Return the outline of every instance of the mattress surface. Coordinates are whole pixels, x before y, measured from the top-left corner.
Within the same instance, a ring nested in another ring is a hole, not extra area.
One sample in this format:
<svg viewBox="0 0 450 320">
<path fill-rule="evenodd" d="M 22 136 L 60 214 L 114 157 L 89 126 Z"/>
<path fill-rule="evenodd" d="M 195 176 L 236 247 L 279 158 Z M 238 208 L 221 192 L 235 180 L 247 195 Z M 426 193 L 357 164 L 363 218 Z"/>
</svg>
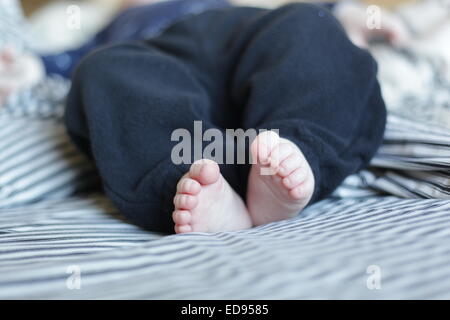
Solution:
<svg viewBox="0 0 450 320">
<path fill-rule="evenodd" d="M 223 299 L 315 299 L 322 298 L 345 299 L 407 299 L 450 298 L 450 200 L 436 200 L 399 199 L 394 197 L 374 197 L 354 199 L 329 199 L 311 206 L 296 218 L 244 231 L 209 234 L 196 233 L 183 235 L 164 236 L 143 231 L 123 221 L 107 200 L 101 196 L 85 198 L 72 198 L 68 200 L 51 200 L 20 208 L 0 210 L 0 298 L 9 299 L 32 298 L 73 299 Z"/>
</svg>

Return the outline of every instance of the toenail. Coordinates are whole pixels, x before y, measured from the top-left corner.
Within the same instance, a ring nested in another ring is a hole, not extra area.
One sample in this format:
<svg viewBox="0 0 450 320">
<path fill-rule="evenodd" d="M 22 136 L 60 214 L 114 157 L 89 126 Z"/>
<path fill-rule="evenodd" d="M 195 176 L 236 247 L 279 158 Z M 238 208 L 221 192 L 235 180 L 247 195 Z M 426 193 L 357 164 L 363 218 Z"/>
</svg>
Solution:
<svg viewBox="0 0 450 320">
<path fill-rule="evenodd" d="M 196 164 L 194 167 L 194 174 L 197 178 L 200 174 L 202 169 L 202 165 L 200 164 Z"/>
</svg>

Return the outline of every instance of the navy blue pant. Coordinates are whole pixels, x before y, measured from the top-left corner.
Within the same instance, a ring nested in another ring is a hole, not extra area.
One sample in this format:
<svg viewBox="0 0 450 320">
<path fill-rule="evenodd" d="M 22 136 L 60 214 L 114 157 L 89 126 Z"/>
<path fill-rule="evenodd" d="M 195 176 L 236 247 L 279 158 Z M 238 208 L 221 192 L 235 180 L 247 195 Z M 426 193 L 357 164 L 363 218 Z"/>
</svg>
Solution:
<svg viewBox="0 0 450 320">
<path fill-rule="evenodd" d="M 172 202 L 177 181 L 188 169 L 190 165 L 175 165 L 171 160 L 171 151 L 177 142 L 170 141 L 174 129 L 184 128 L 192 132 L 195 120 L 203 121 L 203 131 L 210 128 L 279 129 L 280 135 L 296 143 L 305 155 L 312 168 L 316 181 L 312 203 L 328 196 L 347 176 L 363 168 L 367 165 L 381 143 L 386 119 L 386 112 L 378 84 L 376 63 L 369 53 L 353 45 L 338 22 L 326 9 L 308 4 L 293 4 L 274 10 L 251 8 L 230 8 L 210 11 L 187 18 L 169 28 L 160 36 L 151 40 L 115 45 L 92 53 L 77 67 L 68 101 L 66 115 L 67 128 L 75 143 L 94 160 L 101 176 L 105 192 L 126 217 L 142 227 L 153 231 L 172 232 L 173 224 L 171 220 Z M 222 173 L 233 188 L 244 198 L 250 165 L 221 165 Z"/>
</svg>

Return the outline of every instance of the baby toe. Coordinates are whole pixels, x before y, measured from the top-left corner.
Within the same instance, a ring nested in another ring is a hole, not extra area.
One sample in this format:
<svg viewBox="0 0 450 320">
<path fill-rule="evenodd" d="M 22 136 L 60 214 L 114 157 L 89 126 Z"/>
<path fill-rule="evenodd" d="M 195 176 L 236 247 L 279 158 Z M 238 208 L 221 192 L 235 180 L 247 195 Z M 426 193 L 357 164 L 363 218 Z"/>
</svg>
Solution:
<svg viewBox="0 0 450 320">
<path fill-rule="evenodd" d="M 314 190 L 314 182 L 313 178 L 310 177 L 312 176 L 307 174 L 307 176 L 303 182 L 289 191 L 290 196 L 294 199 L 297 200 L 305 200 L 309 201 L 311 198 L 313 194 Z"/>
<path fill-rule="evenodd" d="M 175 225 L 175 232 L 178 234 L 180 234 L 192 232 L 192 227 L 189 225 Z"/>
<path fill-rule="evenodd" d="M 175 210 L 173 213 L 172 217 L 175 224 L 180 225 L 186 225 L 190 223 L 191 223 L 192 217 L 190 212 L 186 210 Z"/>
<path fill-rule="evenodd" d="M 305 187 L 306 186 L 300 185 L 289 191 L 290 196 L 294 199 L 297 200 L 299 200 L 304 199 L 308 197 L 307 191 Z"/>
<path fill-rule="evenodd" d="M 279 146 L 273 149 L 269 157 L 270 166 L 274 168 L 278 169 L 283 161 L 294 152 L 294 150 L 290 144 L 286 143 L 280 143 Z"/>
<path fill-rule="evenodd" d="M 189 175 L 192 179 L 197 181 L 202 185 L 207 185 L 215 183 L 219 179 L 220 175 L 220 170 L 219 165 L 215 162 L 211 160 L 207 159 L 203 159 L 197 161 L 192 164 L 189 171 Z"/>
<path fill-rule="evenodd" d="M 289 156 L 283 161 L 281 163 L 278 171 L 279 173 L 283 178 L 288 176 L 289 175 L 295 170 L 300 167 L 302 163 L 301 158 L 298 153 L 294 153 Z"/>
<path fill-rule="evenodd" d="M 251 152 L 253 159 L 258 163 L 264 165 L 269 165 L 269 157 L 273 149 L 278 147 L 280 142 L 280 138 L 276 132 L 270 131 L 265 131 L 260 133 L 252 143 L 251 148 Z"/>
<path fill-rule="evenodd" d="M 201 191 L 201 187 L 200 183 L 193 179 L 187 178 L 182 178 L 177 185 L 177 192 L 180 193 L 187 194 L 196 195 Z"/>
<path fill-rule="evenodd" d="M 283 179 L 283 183 L 286 188 L 291 189 L 296 187 L 300 184 L 305 181 L 308 173 L 306 169 L 302 167 L 295 169 L 293 172 Z"/>
<path fill-rule="evenodd" d="M 174 204 L 177 209 L 185 209 L 190 210 L 194 209 L 197 205 L 198 201 L 197 197 L 191 195 L 183 194 L 177 194 L 174 198 Z"/>
</svg>

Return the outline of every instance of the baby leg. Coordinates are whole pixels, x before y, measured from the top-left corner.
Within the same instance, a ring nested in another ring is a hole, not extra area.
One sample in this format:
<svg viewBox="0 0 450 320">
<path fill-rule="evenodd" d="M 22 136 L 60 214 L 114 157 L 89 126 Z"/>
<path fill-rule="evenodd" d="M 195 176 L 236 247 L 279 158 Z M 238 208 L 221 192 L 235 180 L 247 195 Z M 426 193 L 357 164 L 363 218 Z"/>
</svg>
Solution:
<svg viewBox="0 0 450 320">
<path fill-rule="evenodd" d="M 376 76 L 377 68 L 376 63 L 369 53 L 354 46 L 334 17 L 327 11 L 317 6 L 306 4 L 295 4 L 261 15 L 260 19 L 265 21 L 257 30 L 242 55 L 233 83 L 233 98 L 244 107 L 243 121 L 245 128 L 266 129 L 278 129 L 281 139 L 275 134 L 261 133 L 253 143 L 251 150 L 256 163 L 250 169 L 247 193 L 247 205 L 255 225 L 288 218 L 298 214 L 305 206 L 329 195 L 346 177 L 367 165 L 381 143 L 385 124 L 386 113 Z M 264 167 L 275 169 L 271 175 L 260 175 Z"/>
<path fill-rule="evenodd" d="M 126 217 L 143 228 L 154 231 L 171 232 L 175 231 L 179 233 L 190 231 L 215 231 L 248 228 L 251 224 L 244 202 L 229 185 L 227 181 L 233 181 L 233 169 L 225 166 L 221 175 L 218 165 L 212 162 L 196 163 L 191 167 L 189 161 L 181 164 L 172 159 L 172 150 L 179 141 L 172 141 L 172 135 L 176 129 L 184 129 L 194 137 L 194 121 L 202 120 L 203 129 L 216 128 L 211 122 L 211 95 L 198 78 L 201 73 L 188 58 L 181 60 L 147 43 L 130 43 L 111 47 L 95 52 L 84 60 L 76 71 L 67 106 L 66 119 L 67 128 L 75 143 L 92 158 L 98 169 L 106 194 Z M 186 56 L 196 57 L 195 43 L 187 41 L 188 47 L 182 51 Z"/>
<path fill-rule="evenodd" d="M 67 128 L 75 143 L 85 152 L 91 156 L 97 167 L 103 183 L 103 187 L 107 195 L 124 215 L 133 222 L 146 229 L 163 232 L 173 232 L 173 224 L 171 216 L 176 183 L 188 169 L 189 165 L 175 165 L 171 159 L 171 152 L 175 142 L 171 141 L 172 132 L 178 128 L 191 129 L 194 120 L 203 118 L 204 110 L 209 108 L 209 97 L 199 82 L 185 65 L 162 51 L 142 42 L 114 46 L 93 53 L 82 62 L 76 71 L 68 100 L 66 115 Z"/>
</svg>

